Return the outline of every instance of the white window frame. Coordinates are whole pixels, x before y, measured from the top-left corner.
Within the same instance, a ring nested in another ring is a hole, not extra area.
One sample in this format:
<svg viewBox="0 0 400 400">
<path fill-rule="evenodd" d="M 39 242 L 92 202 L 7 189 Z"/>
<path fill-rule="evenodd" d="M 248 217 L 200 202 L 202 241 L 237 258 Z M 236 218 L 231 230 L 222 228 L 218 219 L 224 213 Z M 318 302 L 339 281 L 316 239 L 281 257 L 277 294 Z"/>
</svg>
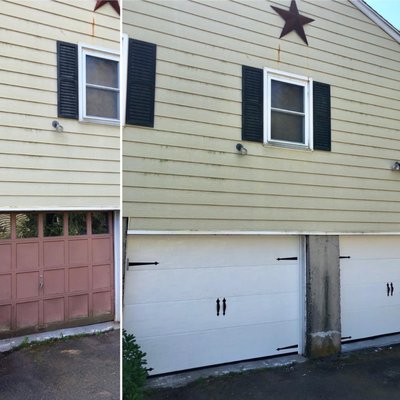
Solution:
<svg viewBox="0 0 400 400">
<path fill-rule="evenodd" d="M 264 143 L 267 144 L 299 149 L 313 149 L 313 90 L 312 79 L 307 77 L 280 71 L 268 68 L 264 68 Z M 304 87 L 304 143 L 299 143 L 281 140 L 271 139 L 271 81 L 273 80 L 288 83 Z"/>
<path fill-rule="evenodd" d="M 129 36 L 123 32 L 121 40 L 121 52 L 123 61 L 120 65 L 120 75 L 121 79 L 120 80 L 121 84 L 120 93 L 120 119 L 122 126 L 126 126 L 126 108 L 127 88 L 128 68 Z"/>
<path fill-rule="evenodd" d="M 105 124 L 118 125 L 120 124 L 120 110 L 121 106 L 120 101 L 121 86 L 120 69 L 120 58 L 119 51 L 83 44 L 79 44 L 78 47 L 79 83 L 79 121 L 84 122 L 89 122 Z M 119 62 L 117 70 L 118 76 L 118 118 L 116 119 L 103 117 L 89 116 L 86 113 L 86 55 L 110 60 Z"/>
</svg>

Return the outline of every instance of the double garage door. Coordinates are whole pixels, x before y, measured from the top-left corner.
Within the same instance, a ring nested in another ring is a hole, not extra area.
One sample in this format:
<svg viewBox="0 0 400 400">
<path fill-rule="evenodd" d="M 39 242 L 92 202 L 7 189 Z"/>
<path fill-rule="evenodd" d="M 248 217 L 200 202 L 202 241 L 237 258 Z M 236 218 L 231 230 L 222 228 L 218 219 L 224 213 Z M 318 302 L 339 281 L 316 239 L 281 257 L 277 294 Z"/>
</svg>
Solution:
<svg viewBox="0 0 400 400">
<path fill-rule="evenodd" d="M 114 302 L 113 273 L 113 251 L 112 212 L 47 212 L 40 213 L 30 212 L 28 213 L 0 213 L 0 337 L 4 337 L 57 327 L 78 325 L 113 319 Z"/>
<path fill-rule="evenodd" d="M 301 289 L 303 274 L 300 267 L 299 238 L 294 236 L 150 236 L 129 236 L 127 247 L 131 265 L 125 275 L 125 305 L 124 324 L 127 331 L 135 334 L 139 343 L 147 354 L 148 365 L 153 368 L 152 375 L 297 351 L 303 328 L 299 315 L 303 315 L 302 306 L 305 296 Z M 400 236 L 340 236 L 340 285 L 342 336 L 344 342 L 400 332 Z"/>
<path fill-rule="evenodd" d="M 396 236 L 341 236 L 340 241 L 341 265 L 341 305 L 342 337 L 344 341 L 361 339 L 376 336 L 400 332 L 400 238 Z"/>
<path fill-rule="evenodd" d="M 132 263 L 125 275 L 125 304 L 124 325 L 128 332 L 133 332 L 146 354 L 149 367 L 153 368 L 152 374 L 156 374 L 292 352 L 297 352 L 300 332 L 299 321 L 300 300 L 299 289 L 299 237 L 225 236 L 136 236 L 128 238 L 128 257 Z"/>
</svg>

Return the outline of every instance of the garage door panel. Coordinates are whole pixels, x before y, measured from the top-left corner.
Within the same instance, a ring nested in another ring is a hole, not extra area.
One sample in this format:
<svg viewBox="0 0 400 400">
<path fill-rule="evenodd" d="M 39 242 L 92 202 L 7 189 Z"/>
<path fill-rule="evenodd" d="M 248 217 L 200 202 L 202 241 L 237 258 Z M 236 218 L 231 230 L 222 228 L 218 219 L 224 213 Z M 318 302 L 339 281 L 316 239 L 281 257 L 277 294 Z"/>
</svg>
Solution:
<svg viewBox="0 0 400 400">
<path fill-rule="evenodd" d="M 354 285 L 342 287 L 342 300 L 344 304 L 347 304 L 345 310 L 362 310 L 363 312 L 367 312 L 366 310 L 378 307 L 393 306 L 400 305 L 400 296 L 387 296 L 387 292 L 386 283 L 378 284 L 360 285 L 358 286 Z M 394 286 L 400 288 L 398 283 L 394 282 Z"/>
<path fill-rule="evenodd" d="M 350 255 L 352 258 L 359 259 L 400 259 L 400 249 L 398 236 L 341 236 L 339 240 L 340 244 L 340 251 L 342 256 L 346 256 Z"/>
<path fill-rule="evenodd" d="M 24 243 L 16 243 L 16 265 L 18 269 L 37 269 L 39 266 L 39 242 L 26 242 Z"/>
<path fill-rule="evenodd" d="M 12 321 L 12 309 L 11 305 L 0 305 L 0 332 L 5 332 L 10 330 L 11 329 Z"/>
<path fill-rule="evenodd" d="M 276 260 L 283 257 L 299 257 L 299 237 L 263 237 L 259 236 L 223 237 L 134 236 L 128 238 L 128 258 L 134 262 L 160 262 L 154 266 L 132 266 L 126 274 L 125 281 L 124 327 L 135 335 L 139 343 L 147 353 L 147 358 L 154 374 L 272 355 L 282 353 L 276 348 L 297 345 L 299 332 L 299 260 Z M 216 303 L 217 297 L 220 301 L 220 315 L 217 316 Z M 226 315 L 223 315 L 223 297 L 227 303 Z"/>
<path fill-rule="evenodd" d="M 65 269 L 58 269 L 56 270 L 44 271 L 43 273 L 44 279 L 44 283 L 43 287 L 44 295 L 64 294 L 66 290 L 65 289 Z"/>
<path fill-rule="evenodd" d="M 77 265 L 88 264 L 89 257 L 88 252 L 88 239 L 79 239 L 77 240 L 70 240 L 68 243 L 68 257 L 70 265 Z"/>
<path fill-rule="evenodd" d="M 12 267 L 12 247 L 11 243 L 1 243 L 0 246 L 0 261 L 1 259 L 0 266 L 0 273 L 10 271 Z"/>
<path fill-rule="evenodd" d="M 216 237 L 202 236 L 184 237 L 174 236 L 172 249 L 170 243 L 171 237 L 156 237 L 151 235 L 147 237 L 141 237 L 139 242 L 132 237 L 128 238 L 129 255 L 130 261 L 143 262 L 156 261 L 160 263 L 158 269 L 169 268 L 175 269 L 179 268 L 202 267 L 206 265 L 221 266 L 230 266 L 284 264 L 288 261 L 278 261 L 277 258 L 298 256 L 298 237 L 273 237 L 266 241 L 264 236 L 230 236 L 228 241 L 223 237 Z"/>
<path fill-rule="evenodd" d="M 85 295 L 72 296 L 68 298 L 69 319 L 83 318 L 87 318 L 89 315 L 89 296 L 85 294 Z"/>
<path fill-rule="evenodd" d="M 341 259 L 341 306 L 342 336 L 349 336 L 353 339 L 360 339 L 380 335 L 400 332 L 400 238 L 396 236 L 371 236 L 353 237 L 340 238 L 341 254 L 349 255 L 352 259 Z M 387 291 L 387 284 L 393 284 L 394 290 L 393 294 Z"/>
<path fill-rule="evenodd" d="M 65 243 L 63 239 L 59 241 L 47 241 L 43 243 L 43 262 L 44 268 L 59 267 L 65 265 Z"/>
<path fill-rule="evenodd" d="M 163 270 L 155 268 L 140 271 L 130 270 L 126 275 L 126 285 L 130 290 L 126 291 L 125 300 L 127 304 L 152 302 L 175 301 L 218 296 L 222 291 L 224 296 L 231 296 L 257 294 L 262 294 L 266 292 L 298 291 L 298 265 L 263 265 L 255 267 L 210 267 Z"/>
<path fill-rule="evenodd" d="M 111 299 L 110 292 L 106 291 L 108 292 L 103 292 L 93 293 L 93 307 L 92 305 L 93 311 L 93 316 L 97 316 L 102 315 L 111 314 L 112 310 L 112 304 Z"/>
<path fill-rule="evenodd" d="M 245 326 L 234 327 L 221 330 L 204 332 L 200 335 L 193 333 L 172 336 L 164 335 L 153 338 L 137 338 L 146 354 L 148 366 L 154 369 L 150 374 L 159 374 L 176 370 L 176 364 L 181 370 L 211 365 L 262 357 L 267 354 L 271 355 L 284 354 L 294 351 L 291 349 L 278 351 L 279 348 L 297 344 L 297 336 L 289 333 L 297 330 L 297 322 L 276 323 L 272 328 L 268 326 L 259 326 L 257 330 L 250 330 Z M 242 338 L 241 345 L 238 346 L 237 338 Z M 280 336 L 276 336 L 275 331 L 283 332 Z"/>
<path fill-rule="evenodd" d="M 223 297 L 220 298 L 220 315 L 217 317 L 216 298 L 185 302 L 166 302 L 135 305 L 126 306 L 125 324 L 132 320 L 135 325 L 135 335 L 143 337 L 151 336 L 156 332 L 162 332 L 167 335 L 209 330 L 211 325 L 215 329 L 221 329 L 238 326 L 253 326 L 263 324 L 274 324 L 282 320 L 296 320 L 298 316 L 298 292 L 294 293 L 282 293 L 260 296 L 251 296 L 236 298 L 227 298 L 226 314 L 223 316 L 222 303 Z M 285 314 L 280 313 L 282 309 L 288 310 Z M 157 316 L 154 315 L 153 309 L 157 309 Z M 169 321 L 174 321 L 172 325 Z"/>
<path fill-rule="evenodd" d="M 16 324 L 19 329 L 26 328 L 33 326 L 37 326 L 39 323 L 39 301 L 33 301 L 35 302 L 20 303 L 16 305 Z"/>
<path fill-rule="evenodd" d="M 48 324 L 51 323 L 61 322 L 65 320 L 65 306 L 64 302 L 65 302 L 64 298 L 57 298 L 53 299 L 48 299 L 44 300 L 44 323 Z"/>
<path fill-rule="evenodd" d="M 94 238 L 92 241 L 92 258 L 94 263 L 98 263 L 102 264 L 106 263 L 110 263 L 112 258 L 112 253 L 109 238 Z"/>
<path fill-rule="evenodd" d="M 26 272 L 17 274 L 16 286 L 17 290 L 17 299 L 23 299 L 27 298 L 36 297 L 39 295 L 39 272 Z"/>
<path fill-rule="evenodd" d="M 2 274 L 4 275 L 0 275 L 0 301 L 11 301 L 12 287 L 12 275 L 10 274 Z"/>
<path fill-rule="evenodd" d="M 363 260 L 357 259 L 359 260 L 354 260 L 345 262 L 341 262 L 341 274 L 344 279 L 344 282 L 352 282 L 352 284 L 362 285 L 366 284 L 375 283 L 389 282 L 397 279 L 400 280 L 400 260 L 394 259 L 385 259 Z"/>
<path fill-rule="evenodd" d="M 97 266 L 93 266 L 92 269 L 92 275 L 93 289 L 98 289 L 111 288 L 112 284 L 112 270 L 111 265 L 101 265 Z"/>
<path fill-rule="evenodd" d="M 71 292 L 82 291 L 87 291 L 89 287 L 89 269 L 86 265 L 85 267 L 78 267 L 70 268 L 68 272 L 69 291 Z"/>
<path fill-rule="evenodd" d="M 372 309 L 364 310 L 345 311 L 342 317 L 346 320 L 353 320 L 357 321 L 357 324 L 349 326 L 345 324 L 342 328 L 342 336 L 344 337 L 351 336 L 352 339 L 356 339 L 393 333 L 400 332 L 400 314 L 399 307 L 392 307 L 389 306 L 385 307 L 381 307 Z M 359 318 L 360 312 L 361 311 L 367 312 L 369 318 Z"/>
</svg>

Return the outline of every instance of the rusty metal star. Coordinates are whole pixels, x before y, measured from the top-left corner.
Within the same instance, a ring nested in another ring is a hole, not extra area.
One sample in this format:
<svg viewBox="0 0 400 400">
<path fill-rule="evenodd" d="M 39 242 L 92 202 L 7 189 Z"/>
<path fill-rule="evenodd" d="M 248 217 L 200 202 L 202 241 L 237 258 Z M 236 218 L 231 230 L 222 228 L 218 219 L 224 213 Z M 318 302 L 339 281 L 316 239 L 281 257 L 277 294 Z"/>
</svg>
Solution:
<svg viewBox="0 0 400 400">
<path fill-rule="evenodd" d="M 274 6 L 270 6 L 286 21 L 281 34 L 280 37 L 281 38 L 293 30 L 295 31 L 308 46 L 308 42 L 304 31 L 303 26 L 315 20 L 301 15 L 300 16 L 295 0 L 292 0 L 289 11 Z"/>
<path fill-rule="evenodd" d="M 120 15 L 120 6 L 118 0 L 97 0 L 96 3 L 94 10 L 95 11 L 104 5 L 108 3 L 113 7 L 116 12 Z"/>
</svg>

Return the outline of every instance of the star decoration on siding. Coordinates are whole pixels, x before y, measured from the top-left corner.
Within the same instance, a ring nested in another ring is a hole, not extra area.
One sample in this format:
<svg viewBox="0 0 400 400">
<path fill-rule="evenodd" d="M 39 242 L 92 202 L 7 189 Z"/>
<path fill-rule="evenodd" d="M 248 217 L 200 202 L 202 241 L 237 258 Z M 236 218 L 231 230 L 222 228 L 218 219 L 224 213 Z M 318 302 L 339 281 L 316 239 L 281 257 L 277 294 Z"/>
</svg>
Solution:
<svg viewBox="0 0 400 400">
<path fill-rule="evenodd" d="M 109 3 L 120 16 L 120 8 L 119 1 L 117 0 L 97 0 L 96 3 L 94 10 L 95 11 L 106 4 Z"/>
<path fill-rule="evenodd" d="M 309 18 L 299 14 L 299 12 L 295 0 L 292 0 L 289 11 L 274 6 L 270 6 L 286 21 L 281 34 L 280 37 L 281 38 L 292 31 L 296 31 L 303 41 L 308 45 L 308 42 L 304 31 L 303 26 L 309 23 L 314 21 L 314 19 Z"/>
</svg>

